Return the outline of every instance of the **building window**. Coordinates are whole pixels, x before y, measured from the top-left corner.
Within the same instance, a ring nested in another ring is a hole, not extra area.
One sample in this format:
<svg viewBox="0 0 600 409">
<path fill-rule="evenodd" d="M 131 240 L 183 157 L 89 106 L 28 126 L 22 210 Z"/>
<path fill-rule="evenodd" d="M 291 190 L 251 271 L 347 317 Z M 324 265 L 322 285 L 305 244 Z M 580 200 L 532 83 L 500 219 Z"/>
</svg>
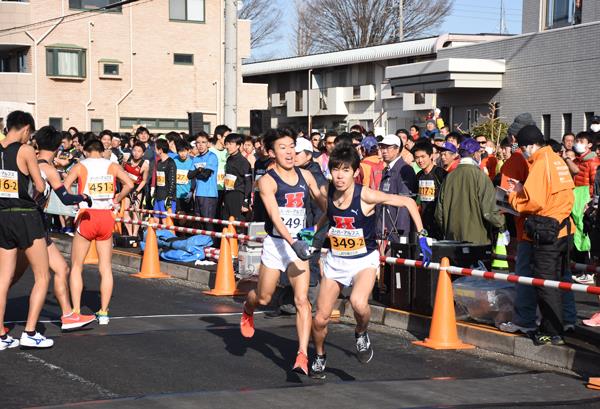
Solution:
<svg viewBox="0 0 600 409">
<path fill-rule="evenodd" d="M 188 119 L 151 118 L 140 118 L 120 117 L 120 128 L 124 128 L 131 129 L 139 125 L 152 129 L 182 130 L 188 130 Z M 206 122 L 202 124 L 206 128 L 207 124 L 210 132 L 210 123 Z"/>
<path fill-rule="evenodd" d="M 90 129 L 92 133 L 98 134 L 104 130 L 104 120 L 102 119 L 91 119 Z"/>
<path fill-rule="evenodd" d="M 549 114 L 544 114 L 543 116 L 542 114 L 542 119 L 543 133 L 545 138 L 548 139 L 551 137 L 551 115 Z"/>
<path fill-rule="evenodd" d="M 27 72 L 27 52 L 25 51 L 21 51 L 17 53 L 18 71 L 22 73 Z"/>
<path fill-rule="evenodd" d="M 86 53 L 85 49 L 52 48 L 46 48 L 46 58 L 47 76 L 66 77 L 85 78 L 86 74 Z"/>
<path fill-rule="evenodd" d="M 298 112 L 299 112 L 303 111 L 303 92 L 301 91 L 296 91 L 295 94 L 295 111 Z"/>
<path fill-rule="evenodd" d="M 592 119 L 594 116 L 594 112 L 585 112 L 585 118 L 584 130 L 588 130 L 591 124 Z"/>
<path fill-rule="evenodd" d="M 478 109 L 474 109 L 473 118 L 473 123 L 476 124 L 478 123 L 479 117 L 479 113 Z"/>
<path fill-rule="evenodd" d="M 193 54 L 179 54 L 175 53 L 174 56 L 174 64 L 187 65 L 193 65 L 194 61 Z"/>
<path fill-rule="evenodd" d="M 169 0 L 169 16 L 170 20 L 181 21 L 201 22 L 205 22 L 205 0 Z"/>
<path fill-rule="evenodd" d="M 106 10 L 117 12 L 121 12 L 121 6 L 106 8 L 112 5 L 120 2 L 123 0 L 69 0 L 69 8 L 72 9 L 95 10 L 98 9 L 107 8 Z"/>
<path fill-rule="evenodd" d="M 327 106 L 327 91 L 325 90 L 320 90 L 319 95 L 319 109 L 325 111 L 328 109 Z"/>
<path fill-rule="evenodd" d="M 564 113 L 563 116 L 563 134 L 572 132 L 572 114 L 570 113 Z"/>
<path fill-rule="evenodd" d="M 359 99 L 361 95 L 360 89 L 362 88 L 359 86 L 353 86 L 353 99 Z"/>
<path fill-rule="evenodd" d="M 547 29 L 558 28 L 581 23 L 581 4 L 583 0 L 546 0 L 545 5 L 545 10 L 546 16 L 545 23 Z"/>
<path fill-rule="evenodd" d="M 119 65 L 117 64 L 104 64 L 103 67 L 103 74 L 109 76 L 118 76 L 119 74 Z"/>
<path fill-rule="evenodd" d="M 425 93 L 419 92 L 416 93 L 414 93 L 414 104 L 416 105 L 420 105 L 425 103 L 425 98 L 426 100 Z"/>
<path fill-rule="evenodd" d="M 57 131 L 61 131 L 63 130 L 62 125 L 63 121 L 62 118 L 54 117 L 50 117 L 48 122 L 50 126 L 54 127 Z"/>
</svg>

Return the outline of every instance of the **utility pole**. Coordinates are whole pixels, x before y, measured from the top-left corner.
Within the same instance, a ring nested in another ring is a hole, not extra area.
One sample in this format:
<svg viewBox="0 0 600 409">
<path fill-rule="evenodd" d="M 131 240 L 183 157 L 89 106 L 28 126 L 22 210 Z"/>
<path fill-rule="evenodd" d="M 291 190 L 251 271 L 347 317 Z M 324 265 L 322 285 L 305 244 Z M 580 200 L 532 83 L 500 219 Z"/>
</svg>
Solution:
<svg viewBox="0 0 600 409">
<path fill-rule="evenodd" d="M 396 8 L 398 13 L 397 34 L 396 33 L 397 41 L 403 41 L 404 39 L 404 17 L 403 4 L 404 0 L 396 0 L 397 2 Z"/>
<path fill-rule="evenodd" d="M 506 15 L 505 11 L 504 0 L 500 0 L 500 16 L 499 33 L 501 34 L 505 34 L 508 32 L 506 24 Z"/>
<path fill-rule="evenodd" d="M 237 63 L 238 59 L 237 52 L 237 13 L 238 9 L 237 4 L 238 0 L 225 0 L 225 53 L 224 76 L 224 123 L 228 126 L 235 132 L 237 129 L 237 81 L 238 77 L 237 72 Z"/>
</svg>

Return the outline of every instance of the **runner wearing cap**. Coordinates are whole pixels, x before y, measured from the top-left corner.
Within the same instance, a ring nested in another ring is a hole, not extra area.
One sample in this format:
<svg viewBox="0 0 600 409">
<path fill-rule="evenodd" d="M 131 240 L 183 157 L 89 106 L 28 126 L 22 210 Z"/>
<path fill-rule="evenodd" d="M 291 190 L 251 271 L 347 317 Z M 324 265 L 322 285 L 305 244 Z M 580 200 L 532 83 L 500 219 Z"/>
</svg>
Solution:
<svg viewBox="0 0 600 409">
<path fill-rule="evenodd" d="M 242 335 L 246 338 L 252 338 L 255 332 L 253 314 L 256 307 L 268 305 L 275 290 L 280 277 L 280 271 L 286 271 L 293 289 L 296 312 L 296 324 L 299 341 L 298 351 L 293 370 L 308 375 L 308 362 L 307 351 L 310 334 L 311 320 L 311 307 L 307 297 L 310 278 L 308 260 L 312 254 L 307 243 L 302 240 L 296 240 L 296 235 L 306 226 L 306 209 L 312 196 L 325 209 L 324 187 L 322 193 L 310 172 L 294 167 L 296 139 L 288 129 L 269 130 L 264 137 L 264 147 L 275 160 L 275 166 L 257 181 L 260 193 L 269 217 L 265 224 L 265 229 L 268 234 L 263 243 L 257 290 L 250 291 L 244 304 L 240 327 Z"/>
<path fill-rule="evenodd" d="M 313 322 L 312 333 L 317 355 L 311 366 L 311 376 L 321 379 L 325 377 L 326 356 L 324 347 L 328 324 L 332 310 L 340 292 L 344 286 L 353 286 L 350 300 L 356 321 L 355 334 L 357 357 L 361 363 L 369 363 L 373 356 L 373 350 L 367 330 L 370 317 L 369 297 L 373 290 L 380 257 L 376 241 L 376 206 L 383 205 L 406 208 L 419 232 L 419 244 L 424 255 L 424 262 L 428 263 L 431 253 L 415 201 L 411 198 L 388 194 L 359 185 L 354 182 L 359 170 L 360 159 L 356 151 L 350 146 L 342 144 L 336 147 L 331 154 L 329 165 L 332 176 L 332 180 L 327 193 L 327 211 L 315 228 L 319 229 L 326 224 L 329 228 L 330 249 L 326 256 L 317 304 L 317 310 Z"/>
</svg>

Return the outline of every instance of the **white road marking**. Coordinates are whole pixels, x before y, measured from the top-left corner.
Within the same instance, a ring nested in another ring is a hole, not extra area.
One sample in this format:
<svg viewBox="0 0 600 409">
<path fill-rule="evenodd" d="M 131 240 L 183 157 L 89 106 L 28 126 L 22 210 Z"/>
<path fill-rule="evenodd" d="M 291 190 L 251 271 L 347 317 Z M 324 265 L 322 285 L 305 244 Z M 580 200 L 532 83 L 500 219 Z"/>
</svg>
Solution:
<svg viewBox="0 0 600 409">
<path fill-rule="evenodd" d="M 48 362 L 27 352 L 19 352 L 18 355 L 22 356 L 29 362 L 40 364 L 44 367 L 71 381 L 77 382 L 93 389 L 103 397 L 108 398 L 115 398 L 120 396 L 114 393 L 91 381 L 85 379 L 78 375 L 66 370 L 63 368 Z"/>
<path fill-rule="evenodd" d="M 155 315 L 148 315 L 126 316 L 115 317 L 111 316 L 109 320 L 137 319 L 156 318 L 169 318 L 202 317 L 207 317 L 230 316 L 238 316 L 242 314 L 241 312 L 233 312 L 231 313 L 216 313 L 194 314 L 177 314 Z M 5 321 L 4 324 L 23 324 L 27 321 L 23 320 L 21 321 Z M 40 320 L 39 323 L 60 323 L 60 320 Z M 255 314 L 261 314 L 267 311 L 256 311 Z"/>
</svg>

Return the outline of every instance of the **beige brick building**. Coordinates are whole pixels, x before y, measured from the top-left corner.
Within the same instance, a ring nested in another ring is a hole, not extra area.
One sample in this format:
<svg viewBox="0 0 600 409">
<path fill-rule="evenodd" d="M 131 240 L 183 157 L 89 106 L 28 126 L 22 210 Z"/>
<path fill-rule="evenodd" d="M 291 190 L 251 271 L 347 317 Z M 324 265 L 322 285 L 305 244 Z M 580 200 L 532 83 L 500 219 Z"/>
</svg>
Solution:
<svg viewBox="0 0 600 409">
<path fill-rule="evenodd" d="M 13 1 L 0 0 L 0 119 L 13 109 L 23 109 L 33 113 L 39 126 L 50 123 L 64 130 L 73 125 L 81 130 L 99 131 L 106 128 L 122 132 L 131 130 L 137 124 L 143 124 L 155 132 L 174 130 L 187 130 L 187 112 L 202 112 L 206 130 L 211 129 L 223 121 L 223 85 L 224 37 L 223 0 L 139 0 L 110 10 L 97 8 L 112 4 L 118 0 L 49 0 Z M 242 84 L 241 74 L 238 78 L 238 128 L 249 127 L 249 110 L 267 108 L 267 86 L 260 84 Z M 240 20 L 238 26 L 238 60 L 250 56 L 250 21 Z"/>
</svg>

